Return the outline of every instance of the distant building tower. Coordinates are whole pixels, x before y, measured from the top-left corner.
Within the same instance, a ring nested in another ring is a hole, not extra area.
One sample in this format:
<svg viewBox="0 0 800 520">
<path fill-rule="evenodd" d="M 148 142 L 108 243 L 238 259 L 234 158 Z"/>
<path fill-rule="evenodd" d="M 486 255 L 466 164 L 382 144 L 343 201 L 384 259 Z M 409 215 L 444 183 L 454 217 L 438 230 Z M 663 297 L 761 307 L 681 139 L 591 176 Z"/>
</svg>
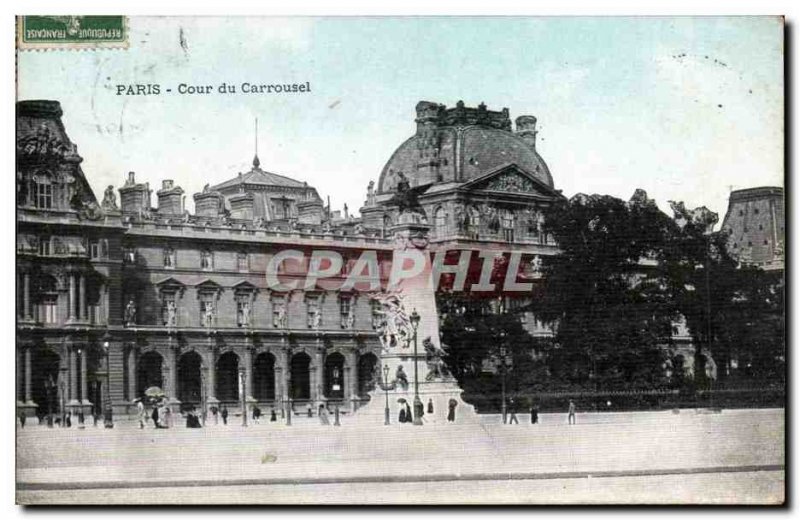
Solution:
<svg viewBox="0 0 800 520">
<path fill-rule="evenodd" d="M 743 263 L 754 265 L 767 270 L 784 270 L 785 237 L 784 192 L 783 187 L 760 187 L 732 191 L 730 195 L 728 209 L 721 229 L 730 233 L 728 246 L 731 254 Z"/>
</svg>

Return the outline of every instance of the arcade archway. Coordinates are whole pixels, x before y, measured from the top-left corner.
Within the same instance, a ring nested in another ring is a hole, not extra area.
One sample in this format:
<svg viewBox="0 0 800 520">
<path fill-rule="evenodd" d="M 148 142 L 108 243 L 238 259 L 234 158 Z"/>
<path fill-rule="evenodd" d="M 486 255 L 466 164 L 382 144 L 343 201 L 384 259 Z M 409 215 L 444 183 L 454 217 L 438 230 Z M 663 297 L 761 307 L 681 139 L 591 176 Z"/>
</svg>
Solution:
<svg viewBox="0 0 800 520">
<path fill-rule="evenodd" d="M 291 397 L 295 400 L 306 400 L 310 399 L 310 368 L 311 358 L 306 354 L 301 352 L 293 356 L 291 360 Z"/>
<path fill-rule="evenodd" d="M 275 357 L 269 353 L 261 353 L 254 359 L 253 374 L 253 397 L 257 400 L 262 401 L 275 400 L 275 379 L 274 375 L 275 361 Z"/>
<path fill-rule="evenodd" d="M 162 366 L 164 361 L 162 356 L 158 352 L 150 351 L 140 356 L 137 366 L 137 396 L 141 397 L 147 388 L 154 386 L 164 389 L 163 383 Z"/>
<path fill-rule="evenodd" d="M 202 358 L 199 353 L 193 351 L 184 353 L 179 359 L 177 369 L 177 395 L 183 406 L 192 405 L 197 406 L 201 402 L 202 394 L 202 377 L 201 373 L 202 367 Z"/>
<path fill-rule="evenodd" d="M 238 371 L 239 363 L 239 357 L 233 352 L 230 351 L 223 354 L 218 358 L 216 366 L 216 397 L 221 401 L 238 401 L 239 397 Z"/>
</svg>

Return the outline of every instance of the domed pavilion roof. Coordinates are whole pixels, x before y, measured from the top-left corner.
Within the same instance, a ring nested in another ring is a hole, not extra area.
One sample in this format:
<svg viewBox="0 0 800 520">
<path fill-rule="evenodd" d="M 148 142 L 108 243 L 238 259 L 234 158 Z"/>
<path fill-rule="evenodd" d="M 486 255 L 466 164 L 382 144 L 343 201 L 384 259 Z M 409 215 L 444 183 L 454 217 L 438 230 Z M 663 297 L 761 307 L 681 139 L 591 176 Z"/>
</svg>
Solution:
<svg viewBox="0 0 800 520">
<path fill-rule="evenodd" d="M 513 163 L 548 186 L 553 188 L 553 181 L 548 167 L 535 148 L 536 134 L 536 118 L 532 116 L 519 116 L 516 121 L 516 130 L 512 131 L 508 110 L 490 111 L 482 104 L 475 108 L 465 107 L 462 101 L 453 108 L 448 109 L 443 105 L 423 101 L 417 104 L 417 133 L 400 145 L 383 168 L 378 185 L 378 193 L 387 193 L 395 191 L 400 172 L 406 176 L 413 187 L 432 183 L 467 182 L 504 165 Z"/>
</svg>

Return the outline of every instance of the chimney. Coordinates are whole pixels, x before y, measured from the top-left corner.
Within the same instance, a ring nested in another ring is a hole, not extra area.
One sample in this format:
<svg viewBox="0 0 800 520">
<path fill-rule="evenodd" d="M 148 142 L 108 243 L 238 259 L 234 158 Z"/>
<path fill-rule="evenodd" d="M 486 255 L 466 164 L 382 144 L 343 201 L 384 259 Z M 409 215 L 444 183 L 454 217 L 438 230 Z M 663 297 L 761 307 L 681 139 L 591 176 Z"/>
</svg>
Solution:
<svg viewBox="0 0 800 520">
<path fill-rule="evenodd" d="M 158 202 L 158 210 L 159 214 L 164 214 L 179 215 L 183 213 L 182 198 L 184 192 L 182 188 L 175 186 L 173 180 L 167 179 L 162 181 L 162 189 L 157 192 Z"/>
<path fill-rule="evenodd" d="M 516 118 L 515 122 L 516 124 L 516 135 L 520 136 L 527 143 L 535 150 L 536 146 L 536 140 L 537 132 L 536 128 L 537 118 L 531 115 L 523 115 Z"/>
<path fill-rule="evenodd" d="M 222 195 L 218 192 L 205 189 L 200 193 L 195 193 L 193 196 L 195 203 L 195 215 L 205 217 L 216 218 L 220 216 L 220 210 L 223 206 Z"/>
<path fill-rule="evenodd" d="M 253 220 L 254 218 L 254 195 L 250 193 L 241 192 L 228 197 L 228 201 L 230 204 L 231 217 L 236 219 Z"/>
<path fill-rule="evenodd" d="M 135 178 L 135 172 L 129 172 L 125 183 L 123 187 L 119 188 L 121 209 L 123 213 L 136 214 L 140 214 L 141 212 L 150 210 L 150 192 L 148 184 L 137 184 Z"/>
<path fill-rule="evenodd" d="M 324 212 L 323 202 L 317 198 L 313 199 L 301 201 L 297 203 L 298 215 L 298 222 L 302 224 L 318 225 L 322 223 Z"/>
</svg>

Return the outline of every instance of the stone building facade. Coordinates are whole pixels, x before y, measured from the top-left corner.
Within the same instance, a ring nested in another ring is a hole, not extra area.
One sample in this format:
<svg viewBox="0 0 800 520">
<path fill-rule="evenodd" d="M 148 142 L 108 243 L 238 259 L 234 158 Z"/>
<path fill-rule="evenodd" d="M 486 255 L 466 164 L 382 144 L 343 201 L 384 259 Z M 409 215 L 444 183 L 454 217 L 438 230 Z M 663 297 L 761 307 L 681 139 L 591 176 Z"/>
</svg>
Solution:
<svg viewBox="0 0 800 520">
<path fill-rule="evenodd" d="M 109 185 L 99 203 L 81 168 L 82 160 L 61 122 L 61 108 L 57 101 L 24 101 L 17 103 L 17 407 L 28 414 L 67 411 L 87 414 L 102 404 L 118 413 L 133 413 L 136 399 L 152 386 L 163 389 L 175 409 L 208 406 L 240 407 L 241 401 L 284 410 L 290 400 L 300 410 L 326 402 L 353 411 L 368 400 L 378 372 L 385 316 L 372 293 L 314 284 L 283 291 L 267 284 L 268 263 L 279 252 L 291 248 L 307 254 L 320 249 L 336 251 L 344 258 L 339 280 L 350 274 L 357 257 L 365 250 L 375 251 L 381 283 L 386 281 L 401 234 L 427 253 L 520 254 L 520 277 L 534 284 L 541 278 L 542 257 L 559 253 L 556 243 L 543 231 L 544 211 L 563 198 L 536 147 L 536 117 L 518 116 L 513 127 L 508 109 L 492 111 L 482 104 L 472 109 L 460 102 L 451 108 L 422 100 L 416 107 L 416 131 L 391 155 L 376 183 L 370 182 L 360 216 L 332 211 L 309 184 L 264 170 L 257 155 L 249 171 L 193 195 L 195 214 L 186 211 L 184 190 L 169 179 L 162 180 L 154 201 L 150 184 L 130 172 L 117 189 Z M 527 330 L 536 337 L 552 337 L 554 332 L 524 311 L 520 315 Z M 303 280 L 309 266 L 284 263 L 278 275 L 290 280 Z M 525 296 L 497 298 L 497 305 L 525 307 Z"/>
<path fill-rule="evenodd" d="M 742 263 L 754 265 L 768 271 L 782 271 L 784 267 L 785 235 L 784 193 L 782 187 L 759 187 L 732 191 L 729 198 L 729 205 L 721 228 L 730 233 L 728 248 L 732 255 L 738 258 Z"/>
</svg>

